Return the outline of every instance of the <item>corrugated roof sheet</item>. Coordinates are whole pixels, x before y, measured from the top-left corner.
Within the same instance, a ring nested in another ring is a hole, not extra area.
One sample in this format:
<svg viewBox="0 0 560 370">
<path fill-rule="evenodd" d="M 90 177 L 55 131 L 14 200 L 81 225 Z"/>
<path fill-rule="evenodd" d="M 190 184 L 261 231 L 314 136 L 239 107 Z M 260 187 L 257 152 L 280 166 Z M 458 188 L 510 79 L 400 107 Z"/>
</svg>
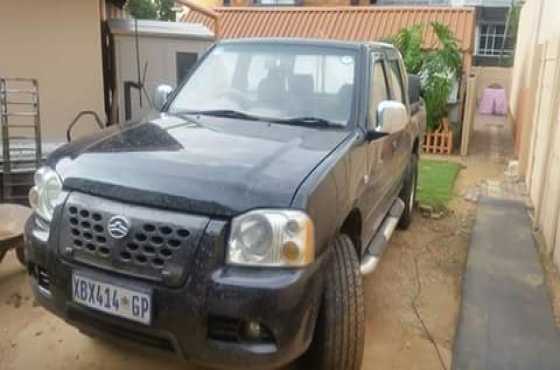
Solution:
<svg viewBox="0 0 560 370">
<path fill-rule="evenodd" d="M 449 26 L 459 41 L 461 50 L 466 53 L 472 53 L 475 24 L 475 8 L 441 7 L 395 7 L 372 6 L 368 7 L 284 7 L 280 8 L 238 7 L 223 7 L 213 8 L 221 15 L 220 26 L 220 38 L 269 37 L 297 37 L 361 41 L 380 41 L 396 34 L 400 29 L 419 23 L 427 24 L 433 21 L 438 21 Z M 198 12 L 191 11 L 183 16 L 183 22 L 202 23 L 214 30 L 213 20 Z M 435 36 L 428 26 L 425 36 L 426 48 L 433 48 L 438 45 Z"/>
</svg>

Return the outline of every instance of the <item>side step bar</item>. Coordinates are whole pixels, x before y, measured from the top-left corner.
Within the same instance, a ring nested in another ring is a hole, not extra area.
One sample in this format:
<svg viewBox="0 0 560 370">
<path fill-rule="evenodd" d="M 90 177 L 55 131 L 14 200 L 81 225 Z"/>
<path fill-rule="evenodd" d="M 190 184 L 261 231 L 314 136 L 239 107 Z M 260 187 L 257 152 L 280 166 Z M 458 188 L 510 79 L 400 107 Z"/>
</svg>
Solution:
<svg viewBox="0 0 560 370">
<path fill-rule="evenodd" d="M 367 275 L 373 272 L 376 268 L 381 257 L 387 246 L 388 242 L 397 226 L 401 216 L 404 212 L 405 206 L 404 202 L 398 197 L 393 204 L 387 216 L 381 225 L 378 231 L 368 246 L 366 253 L 362 260 L 360 271 L 362 275 Z"/>
</svg>

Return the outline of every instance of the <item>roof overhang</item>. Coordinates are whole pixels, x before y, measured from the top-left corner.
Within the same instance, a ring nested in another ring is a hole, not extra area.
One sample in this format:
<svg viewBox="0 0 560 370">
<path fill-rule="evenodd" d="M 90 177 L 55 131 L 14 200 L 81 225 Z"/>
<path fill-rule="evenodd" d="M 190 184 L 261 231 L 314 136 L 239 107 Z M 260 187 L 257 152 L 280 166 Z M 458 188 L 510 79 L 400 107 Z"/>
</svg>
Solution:
<svg viewBox="0 0 560 370">
<path fill-rule="evenodd" d="M 436 7 L 432 6 L 416 7 L 403 7 L 376 6 L 358 7 L 219 7 L 212 9 L 220 15 L 220 38 L 273 37 L 295 37 L 357 41 L 382 41 L 396 34 L 400 29 L 416 24 L 427 24 L 437 21 L 447 25 L 458 39 L 460 48 L 464 54 L 472 53 L 473 48 L 476 23 L 476 10 L 471 7 Z M 193 23 L 202 23 L 211 29 L 214 21 L 198 11 L 188 11 L 182 16 L 182 21 Z M 437 39 L 430 27 L 426 27 L 425 45 L 427 49 L 438 47 Z"/>
</svg>

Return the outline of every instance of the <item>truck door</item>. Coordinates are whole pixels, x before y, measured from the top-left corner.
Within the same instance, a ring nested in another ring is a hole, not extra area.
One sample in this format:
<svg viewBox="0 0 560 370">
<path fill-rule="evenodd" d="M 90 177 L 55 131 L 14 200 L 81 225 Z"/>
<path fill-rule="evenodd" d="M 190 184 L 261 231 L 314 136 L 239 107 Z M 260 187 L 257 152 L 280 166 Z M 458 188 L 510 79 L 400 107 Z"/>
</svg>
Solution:
<svg viewBox="0 0 560 370">
<path fill-rule="evenodd" d="M 366 242 L 369 242 L 382 221 L 391 204 L 391 198 L 390 194 L 394 185 L 393 179 L 394 175 L 392 168 L 394 151 L 392 141 L 392 135 L 386 135 L 370 141 L 368 144 L 368 172 L 364 179 L 366 183 L 366 196 L 365 209 L 363 213 L 365 216 L 365 223 L 364 238 Z M 377 124 L 377 110 L 380 103 L 390 99 L 390 92 L 384 60 L 385 57 L 383 53 L 374 52 L 371 56 L 371 64 L 367 124 L 369 129 L 375 128 Z"/>
</svg>

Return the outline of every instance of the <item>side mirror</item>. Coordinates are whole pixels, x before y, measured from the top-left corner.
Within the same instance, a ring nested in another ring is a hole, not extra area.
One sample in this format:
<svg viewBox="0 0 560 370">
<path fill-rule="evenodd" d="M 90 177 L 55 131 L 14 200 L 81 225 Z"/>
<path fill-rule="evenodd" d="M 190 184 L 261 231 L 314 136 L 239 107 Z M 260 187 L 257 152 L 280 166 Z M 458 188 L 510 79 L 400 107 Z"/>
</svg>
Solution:
<svg viewBox="0 0 560 370">
<path fill-rule="evenodd" d="M 404 104 L 396 101 L 384 101 L 379 104 L 377 112 L 377 126 L 374 130 L 378 133 L 385 134 L 391 134 L 402 130 L 406 127 L 409 118 L 407 110 Z"/>
<path fill-rule="evenodd" d="M 173 91 L 173 87 L 163 84 L 158 86 L 155 90 L 153 98 L 154 108 L 159 111 L 161 111 L 165 105 L 169 96 Z"/>
</svg>

